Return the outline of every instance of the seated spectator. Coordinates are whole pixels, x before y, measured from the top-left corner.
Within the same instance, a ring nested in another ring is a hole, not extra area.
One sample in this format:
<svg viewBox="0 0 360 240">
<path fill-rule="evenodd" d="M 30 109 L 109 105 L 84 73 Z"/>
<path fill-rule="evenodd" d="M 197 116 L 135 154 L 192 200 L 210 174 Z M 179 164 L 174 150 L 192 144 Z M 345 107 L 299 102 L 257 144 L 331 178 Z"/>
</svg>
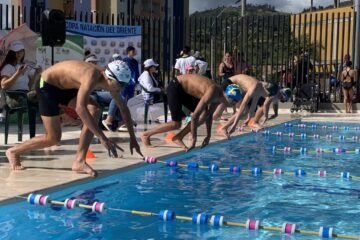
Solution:
<svg viewBox="0 0 360 240">
<path fill-rule="evenodd" d="M 154 99 L 157 100 L 156 98 L 159 98 L 159 94 L 163 92 L 163 91 L 158 82 L 153 75 L 157 70 L 156 68 L 159 66 L 153 59 L 148 59 L 144 61 L 144 72 L 140 75 L 139 79 L 139 83 L 142 89 L 142 95 L 146 104 L 152 104 L 154 103 Z"/>
<path fill-rule="evenodd" d="M 25 51 L 23 43 L 19 41 L 13 41 L 10 45 L 9 50 L 3 62 L 0 67 L 1 81 L 1 88 L 4 90 L 8 90 L 15 91 L 19 93 L 19 95 L 13 94 L 6 96 L 6 103 L 10 108 L 14 108 L 24 106 L 28 106 L 29 121 L 30 128 L 30 137 L 35 137 L 35 123 L 37 103 L 36 96 L 32 90 L 36 77 L 38 77 L 41 71 L 41 67 L 34 67 L 24 63 Z M 23 98 L 26 93 L 27 98 Z"/>
</svg>

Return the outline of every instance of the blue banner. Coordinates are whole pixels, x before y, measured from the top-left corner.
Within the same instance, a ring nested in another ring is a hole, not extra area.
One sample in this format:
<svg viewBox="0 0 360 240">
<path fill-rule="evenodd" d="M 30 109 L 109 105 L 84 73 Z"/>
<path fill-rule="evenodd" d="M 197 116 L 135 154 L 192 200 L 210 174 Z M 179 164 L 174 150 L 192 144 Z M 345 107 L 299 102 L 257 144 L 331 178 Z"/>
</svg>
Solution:
<svg viewBox="0 0 360 240">
<path fill-rule="evenodd" d="M 96 38 L 102 37 L 102 38 L 106 37 L 107 38 L 118 37 L 141 36 L 141 26 L 121 26 L 115 25 L 97 24 L 93 24 L 89 23 L 70 20 L 66 20 L 66 31 L 69 32 L 76 34 L 93 37 L 98 37 Z"/>
</svg>

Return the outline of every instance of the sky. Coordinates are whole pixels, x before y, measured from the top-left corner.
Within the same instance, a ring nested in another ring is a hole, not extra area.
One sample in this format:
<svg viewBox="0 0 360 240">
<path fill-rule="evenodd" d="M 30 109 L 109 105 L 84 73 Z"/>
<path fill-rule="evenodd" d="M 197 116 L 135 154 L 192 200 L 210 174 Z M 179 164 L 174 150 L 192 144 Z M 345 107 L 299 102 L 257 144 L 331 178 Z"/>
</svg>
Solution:
<svg viewBox="0 0 360 240">
<path fill-rule="evenodd" d="M 247 3 L 254 4 L 270 4 L 274 6 L 276 10 L 286 12 L 292 13 L 296 13 L 300 12 L 305 8 L 309 8 L 310 6 L 311 0 L 247 0 Z M 215 8 L 219 6 L 230 6 L 236 2 L 236 0 L 189 0 L 190 8 L 190 14 L 196 11 L 200 11 L 212 8 Z M 328 6 L 334 3 L 334 0 L 313 0 L 315 6 Z"/>
</svg>

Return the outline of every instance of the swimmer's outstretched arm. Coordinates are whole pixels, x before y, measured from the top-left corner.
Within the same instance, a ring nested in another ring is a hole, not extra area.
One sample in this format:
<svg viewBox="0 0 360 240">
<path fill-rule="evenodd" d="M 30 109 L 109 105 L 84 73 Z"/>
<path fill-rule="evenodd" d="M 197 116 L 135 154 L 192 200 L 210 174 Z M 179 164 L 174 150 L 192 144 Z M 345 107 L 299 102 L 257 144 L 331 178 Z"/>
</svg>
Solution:
<svg viewBox="0 0 360 240">
<path fill-rule="evenodd" d="M 142 152 L 141 154 L 140 146 L 138 145 L 134 131 L 133 124 L 130 112 L 125 102 L 122 98 L 119 97 L 119 95 L 118 91 L 110 91 L 110 92 L 118 107 L 124 120 L 130 136 L 130 151 L 132 155 L 134 147 L 136 151 L 139 155 L 143 156 Z"/>
</svg>

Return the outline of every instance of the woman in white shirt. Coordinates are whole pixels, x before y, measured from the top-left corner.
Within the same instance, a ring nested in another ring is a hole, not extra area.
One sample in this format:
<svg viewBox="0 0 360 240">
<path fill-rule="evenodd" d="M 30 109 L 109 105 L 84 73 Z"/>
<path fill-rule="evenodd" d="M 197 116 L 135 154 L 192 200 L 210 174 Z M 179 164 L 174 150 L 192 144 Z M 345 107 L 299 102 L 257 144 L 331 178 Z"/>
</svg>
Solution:
<svg viewBox="0 0 360 240">
<path fill-rule="evenodd" d="M 158 96 L 160 96 L 163 91 L 158 82 L 153 75 L 153 74 L 157 72 L 157 69 L 156 69 L 159 65 L 152 59 L 148 59 L 144 61 L 144 71 L 140 76 L 138 80 L 142 90 L 142 95 L 146 104 L 151 104 L 155 101 L 156 103 L 157 97 Z"/>
<path fill-rule="evenodd" d="M 10 108 L 25 106 L 29 103 L 31 104 L 31 101 L 23 97 L 25 93 L 28 94 L 32 87 L 34 83 L 35 76 L 36 76 L 41 72 L 41 68 L 34 68 L 29 66 L 24 63 L 25 49 L 23 43 L 19 41 L 13 41 L 10 45 L 9 50 L 3 62 L 0 67 L 1 83 L 1 89 L 5 90 L 9 90 L 19 92 L 19 95 L 13 94 L 8 94 L 6 101 Z M 36 109 L 32 106 L 29 105 L 28 108 L 29 117 L 30 133 L 30 137 L 33 137 L 35 134 L 35 123 Z"/>
</svg>

